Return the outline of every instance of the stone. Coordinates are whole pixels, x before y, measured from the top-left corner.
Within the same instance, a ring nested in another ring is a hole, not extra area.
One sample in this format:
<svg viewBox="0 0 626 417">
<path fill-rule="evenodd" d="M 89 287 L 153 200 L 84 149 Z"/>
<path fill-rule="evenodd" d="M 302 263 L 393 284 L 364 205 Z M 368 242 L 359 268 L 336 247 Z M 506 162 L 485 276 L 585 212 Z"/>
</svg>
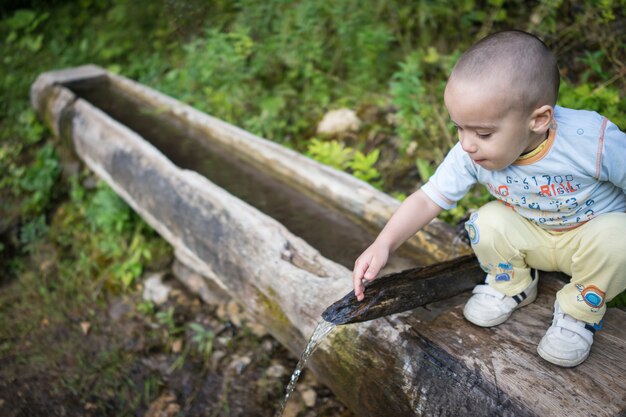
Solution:
<svg viewBox="0 0 626 417">
<path fill-rule="evenodd" d="M 182 349 L 183 343 L 182 339 L 177 339 L 173 341 L 172 346 L 172 352 L 175 353 L 179 353 Z"/>
<path fill-rule="evenodd" d="M 84 335 L 87 335 L 91 327 L 91 323 L 87 322 L 84 321 L 80 323 L 81 330 Z"/>
<path fill-rule="evenodd" d="M 229 368 L 233 369 L 239 374 L 241 374 L 246 367 L 251 363 L 251 358 L 247 356 L 235 356 L 235 357 L 231 362 L 229 365 Z"/>
<path fill-rule="evenodd" d="M 149 408 L 144 417 L 174 417 L 180 410 L 180 405 L 176 403 L 176 395 L 170 391 L 166 391 L 154 401 L 150 404 Z"/>
<path fill-rule="evenodd" d="M 316 402 L 317 398 L 317 394 L 315 390 L 311 388 L 307 388 L 300 392 L 300 394 L 305 405 L 310 408 L 314 406 Z"/>
<path fill-rule="evenodd" d="M 286 405 L 282 416 L 285 417 L 296 417 L 302 410 L 303 412 L 303 406 L 301 401 L 297 401 L 297 395 L 292 395 L 292 396 L 289 400 Z M 296 394 L 295 391 L 294 394 Z"/>
<path fill-rule="evenodd" d="M 269 367 L 266 372 L 266 376 L 272 378 L 280 378 L 286 374 L 287 372 L 286 368 L 282 365 L 278 364 L 274 364 Z"/>
<path fill-rule="evenodd" d="M 146 301 L 151 301 L 157 305 L 161 305 L 167 301 L 168 295 L 172 288 L 167 285 L 163 284 L 162 280 L 164 273 L 156 273 L 147 278 L 144 283 L 143 299 Z"/>
<path fill-rule="evenodd" d="M 239 306 L 236 302 L 231 300 L 226 305 L 226 310 L 228 317 L 228 319 L 232 322 L 235 327 L 241 327 L 242 323 L 241 317 L 242 311 Z"/>
<path fill-rule="evenodd" d="M 345 108 L 334 110 L 327 112 L 317 127 L 317 133 L 330 136 L 350 132 L 358 131 L 361 125 L 361 121 L 353 110 Z"/>
</svg>

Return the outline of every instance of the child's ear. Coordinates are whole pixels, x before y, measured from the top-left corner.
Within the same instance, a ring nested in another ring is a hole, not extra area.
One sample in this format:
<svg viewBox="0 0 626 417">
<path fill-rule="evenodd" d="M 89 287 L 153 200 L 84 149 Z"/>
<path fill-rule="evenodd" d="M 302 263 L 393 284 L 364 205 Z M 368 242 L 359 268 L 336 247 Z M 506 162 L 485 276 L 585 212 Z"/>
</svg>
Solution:
<svg viewBox="0 0 626 417">
<path fill-rule="evenodd" d="M 543 105 L 533 111 L 530 122 L 530 128 L 532 132 L 539 133 L 544 133 L 548 131 L 554 114 L 554 110 L 552 106 L 548 105 Z"/>
</svg>

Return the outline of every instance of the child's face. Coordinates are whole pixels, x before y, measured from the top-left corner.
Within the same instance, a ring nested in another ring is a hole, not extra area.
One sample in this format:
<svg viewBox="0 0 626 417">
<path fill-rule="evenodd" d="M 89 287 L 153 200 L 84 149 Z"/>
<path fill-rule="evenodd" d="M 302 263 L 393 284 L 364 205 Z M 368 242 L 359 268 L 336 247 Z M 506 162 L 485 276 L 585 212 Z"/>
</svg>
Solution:
<svg viewBox="0 0 626 417">
<path fill-rule="evenodd" d="M 532 122 L 531 115 L 511 108 L 504 88 L 496 88 L 497 83 L 476 83 L 453 78 L 449 81 L 444 94 L 445 103 L 452 121 L 457 127 L 459 140 L 464 151 L 468 153 L 475 163 L 488 170 L 500 170 L 512 164 L 520 155 L 533 149 L 540 144 L 545 137 L 531 130 Z"/>
</svg>

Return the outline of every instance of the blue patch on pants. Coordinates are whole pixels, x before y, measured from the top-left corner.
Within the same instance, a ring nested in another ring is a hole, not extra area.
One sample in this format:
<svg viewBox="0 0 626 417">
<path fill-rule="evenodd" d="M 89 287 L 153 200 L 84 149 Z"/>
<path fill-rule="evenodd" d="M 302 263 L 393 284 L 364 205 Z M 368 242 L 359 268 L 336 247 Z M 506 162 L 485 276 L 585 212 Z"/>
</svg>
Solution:
<svg viewBox="0 0 626 417">
<path fill-rule="evenodd" d="M 480 236 L 478 228 L 476 224 L 475 223 L 475 219 L 476 221 L 478 217 L 478 213 L 474 213 L 470 218 L 468 222 L 465 223 L 465 227 L 469 237 L 471 244 L 474 245 L 478 243 L 480 238 Z"/>
<path fill-rule="evenodd" d="M 511 276 L 507 273 L 496 274 L 495 281 L 498 282 L 507 282 L 511 280 Z"/>
</svg>

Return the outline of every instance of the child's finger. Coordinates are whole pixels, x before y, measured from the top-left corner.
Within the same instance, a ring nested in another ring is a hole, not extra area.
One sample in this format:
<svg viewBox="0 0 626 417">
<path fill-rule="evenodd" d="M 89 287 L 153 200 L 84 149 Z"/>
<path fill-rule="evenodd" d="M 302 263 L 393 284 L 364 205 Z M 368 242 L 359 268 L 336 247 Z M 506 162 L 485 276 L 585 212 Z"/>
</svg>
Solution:
<svg viewBox="0 0 626 417">
<path fill-rule="evenodd" d="M 375 279 L 379 272 L 382 267 L 382 263 L 378 259 L 374 258 L 370 263 L 366 271 L 363 276 L 366 280 L 370 281 L 374 279 Z"/>
<path fill-rule="evenodd" d="M 364 298 L 364 286 L 362 280 L 367 269 L 369 265 L 367 262 L 360 262 L 358 260 L 353 271 L 353 285 L 357 299 L 360 301 Z"/>
</svg>

